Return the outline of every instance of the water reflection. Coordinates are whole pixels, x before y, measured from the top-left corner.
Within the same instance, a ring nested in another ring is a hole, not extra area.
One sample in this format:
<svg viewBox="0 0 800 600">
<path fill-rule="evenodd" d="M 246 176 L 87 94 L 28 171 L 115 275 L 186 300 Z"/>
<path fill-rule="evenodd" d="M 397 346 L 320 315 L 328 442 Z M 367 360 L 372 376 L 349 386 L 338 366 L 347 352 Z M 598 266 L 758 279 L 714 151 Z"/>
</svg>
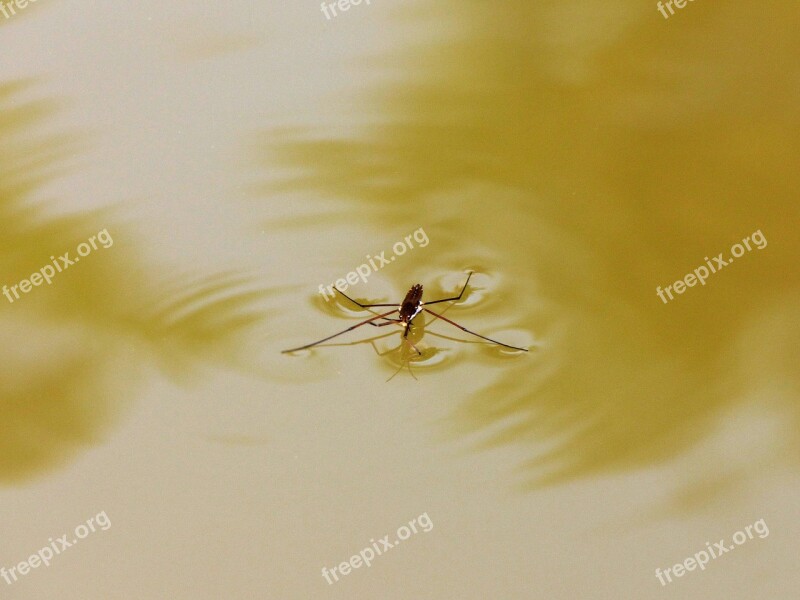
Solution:
<svg viewBox="0 0 800 600">
<path fill-rule="evenodd" d="M 426 331 L 426 323 L 424 317 L 418 317 L 408 334 L 404 338 L 404 327 L 399 324 L 389 325 L 390 331 L 355 341 L 349 342 L 319 344 L 318 348 L 369 345 L 377 356 L 385 359 L 380 363 L 389 367 L 392 371 L 389 381 L 405 369 L 412 378 L 417 379 L 413 369 L 421 368 L 427 370 L 453 363 L 454 354 L 451 348 L 440 348 L 429 344 L 430 336 L 437 335 Z M 457 339 L 444 336 L 437 336 L 443 339 L 459 342 Z"/>
<path fill-rule="evenodd" d="M 534 360 L 509 363 L 495 383 L 465 401 L 451 421 L 455 436 L 480 435 L 486 444 L 527 443 L 533 449 L 525 470 L 531 485 L 552 484 L 592 474 L 649 465 L 674 457 L 703 439 L 715 421 L 749 392 L 765 403 L 763 383 L 776 377 L 791 383 L 792 392 L 775 401 L 793 422 L 799 423 L 796 362 L 753 363 L 753 355 L 796 356 L 798 345 L 798 203 L 792 198 L 800 182 L 797 100 L 798 67 L 788 61 L 796 47 L 797 13 L 786 4 L 772 12 L 737 6 L 723 12 L 711 4 L 691 7 L 697 20 L 666 24 L 631 1 L 606 4 L 595 22 L 577 16 L 585 5 L 540 6 L 518 1 L 501 11 L 488 6 L 450 2 L 438 17 L 463 25 L 458 39 L 406 50 L 389 64 L 406 72 L 403 81 L 366 93 L 359 101 L 368 115 L 382 114 L 346 138 L 324 140 L 312 128 L 270 132 L 270 146 L 287 172 L 300 173 L 276 189 L 306 189 L 344 199 L 337 219 L 359 218 L 391 232 L 424 226 L 431 240 L 424 263 L 398 261 L 392 268 L 393 281 L 419 281 L 472 265 L 504 278 L 490 289 L 508 326 L 534 333 L 542 348 Z M 759 228 L 769 240 L 769 248 L 746 257 L 709 283 L 664 306 L 655 294 L 656 286 L 670 283 Z M 754 326 L 764 312 L 787 327 L 783 333 Z M 747 356 L 735 351 L 745 334 L 752 343 Z M 750 49 L 742 40 L 770 40 L 770 44 Z"/>
<path fill-rule="evenodd" d="M 267 314 L 260 301 L 267 295 L 246 278 L 233 273 L 213 275 L 199 274 L 193 282 L 165 267 L 144 263 L 137 254 L 138 239 L 108 211 L 94 211 L 66 217 L 49 217 L 45 208 L 32 203 L 40 184 L 51 181 L 64 167 L 66 157 L 75 150 L 75 137 L 48 135 L 43 120 L 56 106 L 50 102 L 24 100 L 30 87 L 21 83 L 0 84 L 0 213 L 4 231 L 0 239 L 0 269 L 4 284 L 12 286 L 50 262 L 49 256 L 71 251 L 74 258 L 76 246 L 105 227 L 112 234 L 113 246 L 98 251 L 53 279 L 52 284 L 35 288 L 10 304 L 2 296 L 0 361 L 4 366 L 0 394 L 4 435 L 0 436 L 0 480 L 7 482 L 21 480 L 65 462 L 81 448 L 100 441 L 141 380 L 143 366 L 152 362 L 184 380 L 199 360 L 246 368 L 247 338 Z"/>
</svg>

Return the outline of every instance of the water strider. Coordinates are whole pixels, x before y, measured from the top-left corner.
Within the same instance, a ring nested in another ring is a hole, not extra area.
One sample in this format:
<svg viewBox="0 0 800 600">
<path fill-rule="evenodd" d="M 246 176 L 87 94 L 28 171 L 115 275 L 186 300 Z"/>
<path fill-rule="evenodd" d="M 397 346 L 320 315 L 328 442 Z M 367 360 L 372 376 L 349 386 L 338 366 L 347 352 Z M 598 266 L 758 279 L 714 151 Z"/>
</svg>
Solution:
<svg viewBox="0 0 800 600">
<path fill-rule="evenodd" d="M 434 311 L 430 310 L 426 306 L 439 303 L 457 301 L 461 299 L 472 275 L 470 271 L 464 286 L 458 296 L 427 302 L 422 302 L 423 288 L 422 284 L 415 284 L 408 291 L 402 303 L 398 304 L 377 303 L 373 304 L 362 304 L 343 293 L 338 288 L 334 288 L 337 292 L 361 308 L 368 310 L 377 307 L 392 307 L 398 311 L 398 318 L 388 318 L 396 310 L 391 310 L 381 314 L 373 313 L 375 316 L 360 322 L 337 333 L 312 343 L 299 347 L 282 351 L 284 353 L 290 353 L 312 347 L 367 324 L 380 327 L 396 323 L 404 325 L 403 339 L 407 341 L 409 330 L 415 317 L 422 311 L 428 312 L 435 317 L 449 323 L 465 332 L 498 345 L 508 348 L 528 352 L 527 348 L 516 347 L 487 337 L 472 331 Z M 421 351 L 412 345 L 419 355 Z M 384 320 L 375 324 L 376 320 Z"/>
</svg>

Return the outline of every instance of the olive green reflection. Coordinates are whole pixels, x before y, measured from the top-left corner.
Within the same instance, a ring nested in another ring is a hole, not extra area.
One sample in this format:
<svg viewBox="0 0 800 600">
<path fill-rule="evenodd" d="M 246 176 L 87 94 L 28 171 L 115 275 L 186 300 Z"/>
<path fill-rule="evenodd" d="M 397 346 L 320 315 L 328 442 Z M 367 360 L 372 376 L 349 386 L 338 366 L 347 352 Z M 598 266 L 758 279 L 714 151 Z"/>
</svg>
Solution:
<svg viewBox="0 0 800 600">
<path fill-rule="evenodd" d="M 534 332 L 542 347 L 529 361 L 509 362 L 494 384 L 465 400 L 452 421 L 455 436 L 473 434 L 484 444 L 527 443 L 532 447 L 525 478 L 534 486 L 661 462 L 697 444 L 745 393 L 755 391 L 763 404 L 774 403 L 799 425 L 796 364 L 784 357 L 798 355 L 798 190 L 800 148 L 796 54 L 798 15 L 790 5 L 720 7 L 694 3 L 691 20 L 665 23 L 655 10 L 645 15 L 641 3 L 629 1 L 594 6 L 575 2 L 534 4 L 520 0 L 502 5 L 453 2 L 418 19 L 419 26 L 442 18 L 454 23 L 462 34 L 418 48 L 412 44 L 387 65 L 406 74 L 403 81 L 365 93 L 360 102 L 371 122 L 342 139 L 325 139 L 309 128 L 270 132 L 269 149 L 289 172 L 302 172 L 276 189 L 303 188 L 345 199 L 339 218 L 371 219 L 379 227 L 402 231 L 424 226 L 431 239 L 426 275 L 483 264 L 486 272 L 504 276 L 502 314 L 515 325 Z M 759 229 L 769 242 L 665 305 L 655 293 Z M 779 397 L 763 396 L 763 384 L 773 378 L 790 382 L 792 393 Z M 407 281 L 415 265 L 399 260 L 391 277 Z M 758 327 L 764 313 L 785 324 L 783 331 Z M 765 352 L 785 358 L 768 364 L 751 359 Z"/>
<path fill-rule="evenodd" d="M 4 367 L 0 393 L 3 432 L 0 438 L 0 481 L 18 481 L 69 459 L 83 446 L 99 442 L 141 378 L 141 367 L 153 362 L 173 375 L 185 378 L 201 360 L 245 369 L 246 334 L 265 317 L 257 302 L 265 295 L 241 274 L 200 274 L 191 279 L 142 262 L 135 251 L 138 241 L 108 210 L 54 218 L 31 199 L 40 185 L 53 179 L 64 167 L 65 158 L 78 149 L 73 136 L 43 133 L 43 119 L 56 107 L 52 102 L 29 101 L 31 86 L 24 83 L 0 84 L 0 219 L 4 225 L 0 243 L 0 272 L 7 291 L 47 265 L 63 265 L 58 257 L 69 251 L 74 260 L 77 246 L 102 230 L 101 244 L 80 262 L 52 275 L 51 283 L 16 292 L 20 298 L 0 296 L 0 317 L 3 342 L 0 357 Z"/>
</svg>

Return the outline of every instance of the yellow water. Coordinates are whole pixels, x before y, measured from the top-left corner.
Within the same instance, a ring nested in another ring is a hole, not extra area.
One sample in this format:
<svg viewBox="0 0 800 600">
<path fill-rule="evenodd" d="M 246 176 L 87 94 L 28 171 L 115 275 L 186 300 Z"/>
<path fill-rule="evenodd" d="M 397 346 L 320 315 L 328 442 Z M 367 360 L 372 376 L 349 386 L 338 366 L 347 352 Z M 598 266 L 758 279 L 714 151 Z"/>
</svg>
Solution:
<svg viewBox="0 0 800 600">
<path fill-rule="evenodd" d="M 103 509 L 113 525 L 21 581 L 6 587 L 10 598 L 795 598 L 798 481 L 798 12 L 786 1 L 727 7 L 696 1 L 666 21 L 652 6 L 623 0 L 606 3 L 384 5 L 375 2 L 326 22 L 316 6 L 253 8 L 239 2 L 206 8 L 182 1 L 92 12 L 35 4 L 19 21 L 4 24 L 0 53 L 24 40 L 58 40 L 72 50 L 54 66 L 44 42 L 29 42 L 27 59 L 11 64 L 0 92 L 0 282 L 11 286 L 106 227 L 115 242 L 12 304 L 2 298 L 0 496 L 7 516 L 0 565 L 10 566 Z M 326 302 L 317 291 L 422 227 L 429 239 L 346 292 L 362 302 L 399 303 L 411 284 L 424 284 L 424 301 L 458 294 L 469 270 L 475 272 L 462 302 L 446 309 L 445 316 L 483 335 L 530 348 L 527 354 L 485 344 L 436 319 L 424 325 L 419 319 L 403 344 L 400 329 L 364 326 L 323 346 L 291 355 L 279 352 L 337 332 L 370 316 L 342 299 Z M 435 527 L 330 587 L 319 573 L 427 510 Z M 772 533 L 663 588 L 652 574 L 764 517 Z M 760 229 L 766 242 L 665 305 L 655 293 Z M 142 44 L 133 56 L 116 39 Z"/>
</svg>

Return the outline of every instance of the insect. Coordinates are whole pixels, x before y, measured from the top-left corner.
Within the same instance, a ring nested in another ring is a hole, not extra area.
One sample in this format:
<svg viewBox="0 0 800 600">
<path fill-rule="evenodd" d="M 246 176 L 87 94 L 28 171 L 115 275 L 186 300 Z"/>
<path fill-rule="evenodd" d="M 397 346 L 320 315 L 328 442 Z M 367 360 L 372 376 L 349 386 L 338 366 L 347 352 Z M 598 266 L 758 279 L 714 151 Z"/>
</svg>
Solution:
<svg viewBox="0 0 800 600">
<path fill-rule="evenodd" d="M 495 340 L 472 331 L 434 311 L 430 310 L 427 306 L 440 303 L 457 301 L 461 299 L 473 273 L 470 272 L 465 283 L 458 296 L 426 302 L 422 301 L 424 287 L 420 284 L 416 284 L 411 287 L 401 304 L 388 304 L 384 303 L 370 304 L 363 304 L 351 298 L 336 288 L 333 288 L 341 295 L 363 309 L 370 310 L 375 316 L 362 321 L 339 332 L 314 342 L 303 346 L 282 351 L 284 353 L 289 353 L 313 347 L 367 324 L 377 327 L 381 327 L 393 324 L 400 324 L 404 329 L 402 339 L 407 340 L 413 320 L 423 311 L 456 327 L 467 333 L 501 346 L 515 350 L 526 351 L 529 349 L 514 346 Z M 392 310 L 382 313 L 375 313 L 369 309 L 391 307 Z M 389 317 L 394 313 L 398 315 L 395 319 Z M 414 348 L 420 355 L 419 349 Z"/>
</svg>

